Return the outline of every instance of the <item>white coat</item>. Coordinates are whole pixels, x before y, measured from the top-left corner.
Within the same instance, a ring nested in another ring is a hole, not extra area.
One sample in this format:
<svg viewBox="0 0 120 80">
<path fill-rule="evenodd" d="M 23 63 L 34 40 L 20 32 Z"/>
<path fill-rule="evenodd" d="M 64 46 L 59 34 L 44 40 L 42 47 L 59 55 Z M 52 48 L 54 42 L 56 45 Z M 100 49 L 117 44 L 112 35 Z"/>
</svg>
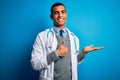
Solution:
<svg viewBox="0 0 120 80">
<path fill-rule="evenodd" d="M 53 80 L 54 76 L 53 78 L 54 72 L 54 62 L 52 62 L 52 63 L 48 65 L 47 62 L 47 55 L 51 52 L 56 50 L 57 46 L 57 42 L 54 30 L 53 29 L 52 27 L 51 29 L 47 29 L 44 31 L 38 34 L 36 38 L 35 43 L 34 42 L 31 58 L 31 62 L 33 69 L 41 71 L 40 72 L 40 76 L 39 76 L 40 78 L 38 79 L 43 80 Z M 71 62 L 72 66 L 71 64 L 72 68 L 72 80 L 77 80 L 77 63 L 78 65 L 77 59 L 77 55 L 79 51 L 79 39 L 71 32 L 67 29 L 70 40 L 71 50 Z"/>
</svg>

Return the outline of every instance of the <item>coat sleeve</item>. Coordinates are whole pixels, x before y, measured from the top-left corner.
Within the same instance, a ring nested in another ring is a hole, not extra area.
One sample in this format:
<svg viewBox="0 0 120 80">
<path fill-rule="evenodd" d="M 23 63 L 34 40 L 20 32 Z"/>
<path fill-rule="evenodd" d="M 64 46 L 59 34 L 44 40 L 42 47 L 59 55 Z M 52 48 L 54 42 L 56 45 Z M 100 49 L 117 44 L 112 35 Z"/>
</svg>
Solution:
<svg viewBox="0 0 120 80">
<path fill-rule="evenodd" d="M 40 34 L 40 32 L 37 36 L 33 46 L 33 49 L 31 55 L 31 61 L 30 61 L 33 68 L 33 69 L 38 70 L 44 69 L 47 68 L 48 64 L 47 63 L 47 56 L 44 50 L 45 46 L 45 43 L 43 34 Z"/>
<path fill-rule="evenodd" d="M 77 59 L 78 63 L 81 63 L 83 60 L 85 56 L 85 54 L 84 56 L 80 50 L 79 52 L 79 48 L 80 42 L 78 37 L 76 37 L 76 44 L 78 44 L 77 47 L 78 52 Z"/>
</svg>

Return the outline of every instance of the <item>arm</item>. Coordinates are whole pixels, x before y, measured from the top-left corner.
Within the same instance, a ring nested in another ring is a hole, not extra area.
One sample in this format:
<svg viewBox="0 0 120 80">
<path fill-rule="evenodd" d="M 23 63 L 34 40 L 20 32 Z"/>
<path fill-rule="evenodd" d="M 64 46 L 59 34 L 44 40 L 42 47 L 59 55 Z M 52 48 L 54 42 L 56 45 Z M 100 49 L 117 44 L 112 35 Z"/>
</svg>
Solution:
<svg viewBox="0 0 120 80">
<path fill-rule="evenodd" d="M 94 50 L 99 50 L 105 47 L 101 46 L 102 47 L 95 47 L 92 45 L 89 46 L 86 46 L 86 47 L 82 49 L 82 54 L 84 55 L 88 53 L 89 52 L 96 51 Z"/>
<path fill-rule="evenodd" d="M 90 52 L 104 48 L 105 47 L 93 47 L 93 45 L 89 45 L 91 46 L 88 46 L 82 49 L 81 53 L 77 55 L 77 59 L 79 63 L 80 62 L 84 59 L 86 53 L 87 54 L 89 52 Z"/>
<path fill-rule="evenodd" d="M 47 68 L 48 64 L 47 63 L 47 58 L 45 57 L 47 57 L 45 52 L 47 51 L 44 51 L 45 47 L 45 45 L 44 47 L 45 43 L 43 39 L 44 37 L 40 34 L 42 33 L 38 34 L 34 43 L 32 52 L 31 57 L 31 63 L 32 67 L 36 70 L 40 70 L 46 68 Z"/>
<path fill-rule="evenodd" d="M 50 53 L 49 54 L 45 52 L 47 51 L 44 51 L 48 49 L 45 48 L 45 41 L 44 37 L 40 34 L 39 34 L 36 39 L 34 44 L 33 47 L 31 58 L 31 63 L 32 67 L 36 70 L 39 70 L 47 68 L 49 64 L 50 64 L 55 61 L 59 59 L 59 57 L 63 57 L 67 55 L 66 54 L 68 50 L 68 49 L 64 47 L 64 42 L 59 46 L 57 50 L 53 51 Z M 49 55 L 46 55 L 47 54 Z"/>
<path fill-rule="evenodd" d="M 84 59 L 85 55 L 81 52 L 81 53 L 77 55 L 77 59 L 78 63 L 82 61 Z"/>
<path fill-rule="evenodd" d="M 48 64 L 52 63 L 53 61 L 57 61 L 58 60 L 62 57 L 65 57 L 66 56 L 68 52 L 68 48 L 65 47 L 64 44 L 66 42 L 62 41 L 62 43 L 61 43 L 56 51 L 54 51 L 47 55 L 47 58 Z"/>
</svg>

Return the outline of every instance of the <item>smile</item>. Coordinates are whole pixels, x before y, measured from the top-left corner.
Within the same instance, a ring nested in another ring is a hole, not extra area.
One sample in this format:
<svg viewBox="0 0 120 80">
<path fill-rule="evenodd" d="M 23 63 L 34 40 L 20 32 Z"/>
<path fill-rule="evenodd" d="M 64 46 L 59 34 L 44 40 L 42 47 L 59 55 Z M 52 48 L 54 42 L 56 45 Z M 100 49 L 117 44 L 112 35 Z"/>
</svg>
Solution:
<svg viewBox="0 0 120 80">
<path fill-rule="evenodd" d="M 58 21 L 63 21 L 63 19 L 61 18 L 59 18 Z"/>
</svg>

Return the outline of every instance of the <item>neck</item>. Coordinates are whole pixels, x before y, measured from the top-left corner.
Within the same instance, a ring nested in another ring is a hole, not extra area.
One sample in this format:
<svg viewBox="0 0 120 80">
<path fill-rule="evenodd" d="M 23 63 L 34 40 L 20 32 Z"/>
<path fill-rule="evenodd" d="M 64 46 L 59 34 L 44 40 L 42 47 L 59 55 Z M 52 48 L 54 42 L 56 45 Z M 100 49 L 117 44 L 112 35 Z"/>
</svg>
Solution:
<svg viewBox="0 0 120 80">
<path fill-rule="evenodd" d="M 63 26 L 59 26 L 55 25 L 57 27 L 62 30 L 63 29 L 65 28 L 64 24 Z"/>
</svg>

